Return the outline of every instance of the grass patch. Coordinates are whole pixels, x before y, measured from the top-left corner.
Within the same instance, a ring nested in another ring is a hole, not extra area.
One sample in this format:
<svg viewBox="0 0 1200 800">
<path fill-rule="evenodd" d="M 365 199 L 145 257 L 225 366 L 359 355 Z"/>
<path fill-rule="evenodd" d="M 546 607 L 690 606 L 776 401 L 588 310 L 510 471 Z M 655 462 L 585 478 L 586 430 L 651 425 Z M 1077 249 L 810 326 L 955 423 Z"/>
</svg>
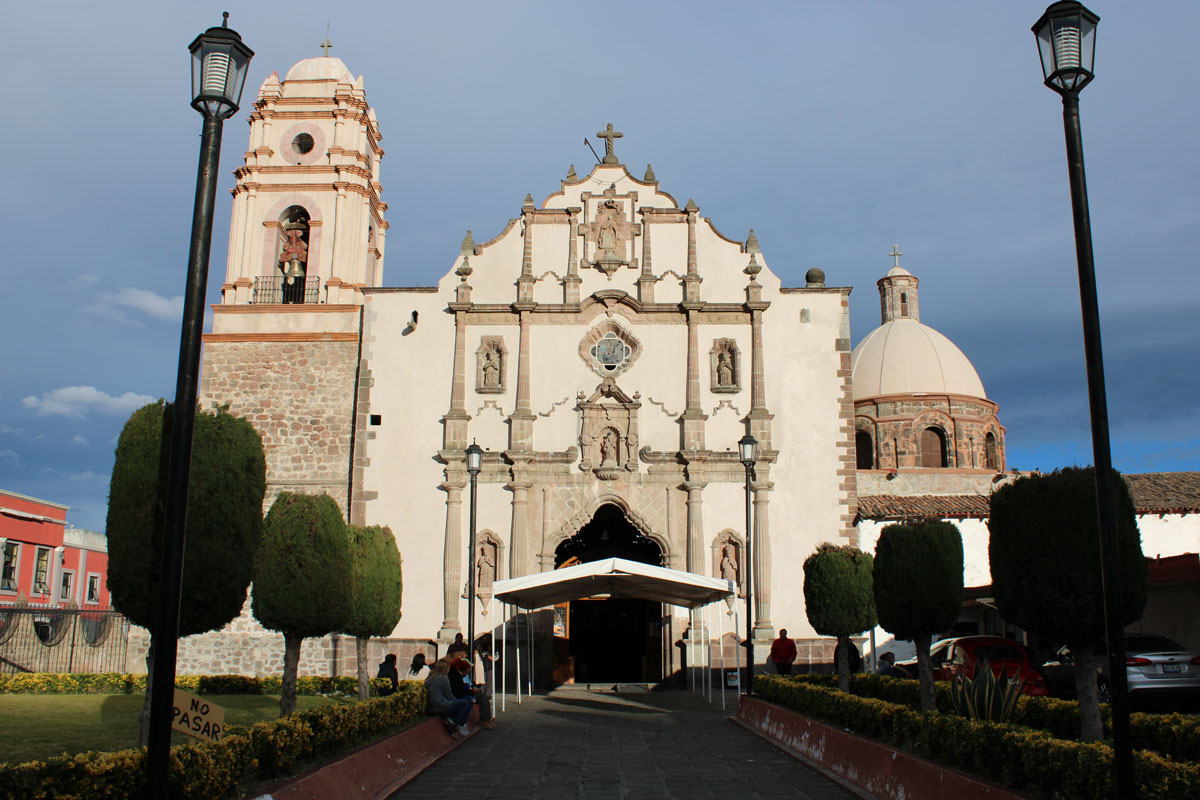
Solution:
<svg viewBox="0 0 1200 800">
<path fill-rule="evenodd" d="M 65 754 L 72 755 L 88 751 L 114 751 L 137 747 L 138 716 L 144 701 L 144 695 L 58 695 L 12 694 L 0 696 L 0 760 L 13 764 Z M 225 708 L 225 724 L 249 726 L 257 722 L 278 719 L 278 696 L 262 695 L 206 695 L 205 700 Z M 297 710 L 326 705 L 358 702 L 356 697 L 338 698 L 302 695 L 297 697 Z M 172 733 L 172 744 L 186 744 L 195 740 L 180 733 Z"/>
</svg>

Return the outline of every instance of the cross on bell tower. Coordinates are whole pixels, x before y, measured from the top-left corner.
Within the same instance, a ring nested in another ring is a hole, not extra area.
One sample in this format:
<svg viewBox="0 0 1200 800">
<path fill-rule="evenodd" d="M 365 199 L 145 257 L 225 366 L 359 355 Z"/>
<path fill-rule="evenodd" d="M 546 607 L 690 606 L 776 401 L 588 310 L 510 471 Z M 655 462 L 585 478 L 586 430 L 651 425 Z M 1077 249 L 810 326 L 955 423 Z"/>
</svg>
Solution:
<svg viewBox="0 0 1200 800">
<path fill-rule="evenodd" d="M 597 133 L 597 137 L 605 140 L 606 154 L 602 160 L 602 164 L 618 164 L 620 163 L 614 152 L 614 141 L 618 138 L 623 138 L 623 133 L 614 131 L 614 126 L 610 121 L 604 131 Z"/>
</svg>

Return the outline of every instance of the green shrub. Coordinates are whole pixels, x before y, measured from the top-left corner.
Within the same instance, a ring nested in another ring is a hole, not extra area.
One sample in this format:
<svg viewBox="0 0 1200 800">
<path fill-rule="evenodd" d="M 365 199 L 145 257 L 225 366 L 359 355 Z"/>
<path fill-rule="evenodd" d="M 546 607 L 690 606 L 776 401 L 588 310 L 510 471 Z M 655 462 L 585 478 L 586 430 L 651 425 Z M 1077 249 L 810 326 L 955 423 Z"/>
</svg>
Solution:
<svg viewBox="0 0 1200 800">
<path fill-rule="evenodd" d="M 426 701 L 423 683 L 405 680 L 395 694 L 362 703 L 311 708 L 273 722 L 256 724 L 250 730 L 231 725 L 220 743 L 199 743 L 171 748 L 171 779 L 187 798 L 210 800 L 232 796 L 242 781 L 287 775 L 302 759 L 322 756 L 378 735 L 420 717 Z M 124 800 L 133 796 L 144 777 L 144 751 L 135 749 L 109 753 L 88 753 L 14 765 L 0 764 L 0 800 L 71 800 Z"/>
<path fill-rule="evenodd" d="M 1011 677 L 1005 669 L 1000 678 L 996 677 L 987 661 L 982 659 L 976 664 L 973 677 L 969 678 L 960 674 L 955 674 L 950 682 L 950 695 L 955 712 L 970 719 L 979 719 L 1000 722 L 1015 722 L 1020 715 L 1018 704 L 1024 684 L 1024 679 L 1018 681 L 1015 671 Z"/>
<path fill-rule="evenodd" d="M 63 674 L 57 673 L 24 673 L 20 674 L 0 674 L 0 694 L 120 694 L 141 693 L 145 691 L 146 674 L 88 673 Z M 230 695 L 243 694 L 261 694 L 274 695 L 279 693 L 281 682 L 279 676 L 253 677 L 234 675 L 177 675 L 176 687 L 198 694 Z M 306 676 L 298 679 L 298 693 L 308 695 L 355 694 L 358 686 L 357 679 L 352 676 L 327 677 L 323 676 Z M 376 695 L 385 681 L 371 679 L 371 686 Z"/>
</svg>

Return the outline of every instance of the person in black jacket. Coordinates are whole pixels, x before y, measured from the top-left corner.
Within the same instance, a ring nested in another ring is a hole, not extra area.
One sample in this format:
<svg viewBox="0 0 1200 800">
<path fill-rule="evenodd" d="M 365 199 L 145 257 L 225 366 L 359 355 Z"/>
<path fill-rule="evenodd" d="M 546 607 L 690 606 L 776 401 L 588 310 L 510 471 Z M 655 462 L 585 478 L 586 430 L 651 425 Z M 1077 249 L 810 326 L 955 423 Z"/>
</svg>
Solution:
<svg viewBox="0 0 1200 800">
<path fill-rule="evenodd" d="M 471 677 L 471 671 L 472 665 L 464 659 L 457 659 L 452 662 L 449 673 L 451 690 L 456 698 L 468 698 L 479 707 L 479 718 L 481 727 L 492 730 L 495 726 L 491 718 L 491 703 L 484 701 L 482 688 L 472 684 Z"/>
<path fill-rule="evenodd" d="M 379 689 L 380 696 L 387 696 L 393 694 L 397 690 L 399 677 L 397 667 L 397 656 L 394 654 L 387 654 L 379 666 L 377 678 L 386 681 L 385 685 Z"/>
</svg>

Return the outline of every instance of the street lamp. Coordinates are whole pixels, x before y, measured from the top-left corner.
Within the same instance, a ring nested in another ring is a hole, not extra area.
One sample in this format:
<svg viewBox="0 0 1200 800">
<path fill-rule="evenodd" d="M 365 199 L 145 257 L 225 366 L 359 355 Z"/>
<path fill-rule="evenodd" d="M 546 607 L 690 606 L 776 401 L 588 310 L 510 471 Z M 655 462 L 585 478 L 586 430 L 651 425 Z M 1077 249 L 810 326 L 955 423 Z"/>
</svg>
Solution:
<svg viewBox="0 0 1200 800">
<path fill-rule="evenodd" d="M 474 441 L 465 450 L 466 469 L 470 476 L 469 574 L 468 581 L 468 635 L 469 659 L 473 661 L 475 653 L 474 618 L 474 609 L 476 582 L 477 479 L 482 467 L 483 450 Z"/>
<path fill-rule="evenodd" d="M 205 298 L 222 127 L 223 121 L 237 111 L 253 52 L 241 42 L 241 36 L 227 27 L 228 11 L 220 27 L 211 27 L 188 46 L 192 56 L 192 106 L 204 116 L 189 254 L 174 409 L 171 419 L 170 447 L 159 580 L 159 614 L 153 635 L 154 655 L 147 763 L 147 781 L 142 790 L 143 797 L 162 798 L 179 796 L 167 777 L 173 704 L 188 493 Z"/>
<path fill-rule="evenodd" d="M 1109 673 L 1112 692 L 1111 705 L 1117 790 L 1120 798 L 1135 797 L 1129 724 L 1129 714 L 1122 621 L 1123 613 L 1107 409 L 1098 308 L 1078 100 L 1079 91 L 1092 80 L 1096 29 L 1099 17 L 1077 2 L 1053 2 L 1032 28 L 1037 40 L 1046 85 L 1062 96 L 1066 146 L 1074 221 L 1097 492 L 1098 520 Z"/>
<path fill-rule="evenodd" d="M 743 688 L 743 694 L 752 694 L 752 683 L 754 664 L 753 627 L 754 620 L 753 589 L 753 558 L 751 541 L 752 525 L 752 496 L 751 482 L 756 460 L 757 440 L 748 432 L 738 443 L 740 460 L 745 468 L 745 481 L 746 543 L 744 561 L 746 569 L 746 600 L 747 604 L 746 623 L 746 641 L 747 659 L 746 678 Z"/>
</svg>

